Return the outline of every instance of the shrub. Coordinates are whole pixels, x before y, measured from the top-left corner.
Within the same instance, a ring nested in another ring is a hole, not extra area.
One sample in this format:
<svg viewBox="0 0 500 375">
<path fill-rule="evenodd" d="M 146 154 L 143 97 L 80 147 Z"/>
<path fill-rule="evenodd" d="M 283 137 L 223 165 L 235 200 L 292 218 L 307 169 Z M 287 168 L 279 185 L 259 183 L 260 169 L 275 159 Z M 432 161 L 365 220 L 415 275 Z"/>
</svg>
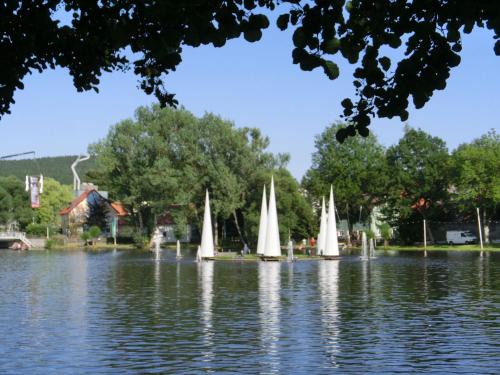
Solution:
<svg viewBox="0 0 500 375">
<path fill-rule="evenodd" d="M 26 234 L 33 236 L 40 236 L 38 237 L 46 236 L 47 230 L 47 226 L 43 224 L 33 223 L 31 223 L 27 225 L 26 230 Z"/>
<path fill-rule="evenodd" d="M 373 230 L 369 229 L 366 232 L 367 239 L 375 239 L 375 234 Z"/>
<path fill-rule="evenodd" d="M 86 232 L 81 233 L 80 238 L 84 241 L 85 245 L 87 245 L 91 237 L 89 231 L 84 231 Z"/>
<path fill-rule="evenodd" d="M 98 238 L 101 234 L 102 233 L 101 229 L 97 226 L 91 226 L 88 232 L 89 234 L 91 239 L 93 239 Z"/>
<path fill-rule="evenodd" d="M 53 239 L 47 239 L 45 242 L 44 247 L 45 249 L 50 250 L 54 247 L 56 241 Z"/>
<path fill-rule="evenodd" d="M 139 249 L 145 249 L 148 247 L 149 243 L 149 238 L 143 234 L 139 233 L 138 233 L 136 234 L 135 234 L 133 239 L 135 247 Z"/>
<path fill-rule="evenodd" d="M 55 235 L 45 241 L 45 243 L 44 247 L 49 250 L 53 248 L 55 246 L 63 246 L 65 243 L 65 237 L 61 235 Z"/>
<path fill-rule="evenodd" d="M 382 238 L 384 239 L 384 247 L 388 247 L 388 243 L 392 236 L 392 231 L 390 225 L 387 223 L 383 223 L 378 226 L 381 233 Z"/>
</svg>

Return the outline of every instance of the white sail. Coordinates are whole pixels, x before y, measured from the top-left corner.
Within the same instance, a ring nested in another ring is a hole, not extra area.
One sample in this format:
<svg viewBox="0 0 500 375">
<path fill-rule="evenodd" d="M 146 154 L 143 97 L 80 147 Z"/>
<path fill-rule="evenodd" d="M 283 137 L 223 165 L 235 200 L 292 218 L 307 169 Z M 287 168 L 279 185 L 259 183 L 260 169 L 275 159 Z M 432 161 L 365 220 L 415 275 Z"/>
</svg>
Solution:
<svg viewBox="0 0 500 375">
<path fill-rule="evenodd" d="M 326 242 L 327 224 L 327 218 L 325 202 L 324 196 L 322 199 L 322 207 L 320 225 L 320 231 L 318 235 L 317 244 L 317 255 L 322 255 L 325 247 Z"/>
<path fill-rule="evenodd" d="M 264 251 L 264 256 L 272 257 L 276 257 L 281 256 L 280 239 L 277 212 L 275 194 L 274 184 L 274 180 L 272 177 L 271 184 L 268 215 L 267 222 L 266 241 L 266 245 Z"/>
<path fill-rule="evenodd" d="M 257 250 L 257 254 L 263 256 L 266 243 L 267 219 L 268 221 L 267 202 L 266 189 L 264 184 L 261 208 L 258 239 Z"/>
<path fill-rule="evenodd" d="M 205 208 L 203 224 L 202 233 L 200 253 L 200 258 L 215 257 L 214 246 L 211 217 L 210 209 L 209 196 L 208 189 L 206 192 Z"/>
<path fill-rule="evenodd" d="M 176 256 L 177 258 L 181 258 L 182 257 L 181 255 L 181 251 L 180 242 L 181 241 L 177 240 L 176 245 Z"/>
<path fill-rule="evenodd" d="M 339 256 L 339 250 L 338 243 L 336 222 L 335 211 L 335 207 L 333 195 L 333 189 L 331 186 L 328 211 L 327 228 L 325 247 L 323 254 L 325 256 Z"/>
</svg>

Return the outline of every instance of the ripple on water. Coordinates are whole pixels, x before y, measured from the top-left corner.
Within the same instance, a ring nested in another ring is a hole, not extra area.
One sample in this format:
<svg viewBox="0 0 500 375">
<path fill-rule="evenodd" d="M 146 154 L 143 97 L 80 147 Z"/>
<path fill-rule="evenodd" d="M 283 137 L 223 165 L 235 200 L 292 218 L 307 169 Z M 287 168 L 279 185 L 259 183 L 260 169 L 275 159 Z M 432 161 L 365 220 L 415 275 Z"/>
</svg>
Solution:
<svg viewBox="0 0 500 375">
<path fill-rule="evenodd" d="M 497 359 L 500 349 L 500 255 L 493 254 L 481 260 L 474 254 L 454 254 L 424 259 L 414 255 L 382 256 L 371 262 L 361 261 L 356 257 L 345 257 L 338 261 L 282 263 L 212 263 L 196 264 L 187 258 L 177 264 L 169 255 L 157 261 L 145 253 L 18 253 L 6 251 L 0 253 L 0 282 L 4 286 L 0 295 L 0 374 L 95 373 L 225 373 L 298 374 L 427 372 L 444 373 L 500 373 L 500 364 Z"/>
</svg>

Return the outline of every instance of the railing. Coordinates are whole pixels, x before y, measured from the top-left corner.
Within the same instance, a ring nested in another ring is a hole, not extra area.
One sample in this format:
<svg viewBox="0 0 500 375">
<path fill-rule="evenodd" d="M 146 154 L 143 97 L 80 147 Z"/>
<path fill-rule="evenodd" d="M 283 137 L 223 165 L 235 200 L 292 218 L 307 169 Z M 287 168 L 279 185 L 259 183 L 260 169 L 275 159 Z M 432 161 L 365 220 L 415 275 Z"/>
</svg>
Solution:
<svg viewBox="0 0 500 375">
<path fill-rule="evenodd" d="M 0 239 L 19 240 L 23 242 L 31 248 L 32 244 L 30 240 L 26 237 L 24 232 L 10 231 L 6 231 L 8 232 L 0 232 Z"/>
</svg>

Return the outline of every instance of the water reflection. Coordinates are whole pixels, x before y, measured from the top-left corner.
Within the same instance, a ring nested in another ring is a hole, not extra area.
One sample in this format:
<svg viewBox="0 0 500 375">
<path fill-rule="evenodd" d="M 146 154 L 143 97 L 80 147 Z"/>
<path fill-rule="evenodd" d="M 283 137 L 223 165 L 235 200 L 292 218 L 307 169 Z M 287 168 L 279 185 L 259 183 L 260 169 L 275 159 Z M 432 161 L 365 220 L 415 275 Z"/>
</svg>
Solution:
<svg viewBox="0 0 500 375">
<path fill-rule="evenodd" d="M 498 360 L 500 332 L 500 253 L 492 253 L 480 260 L 478 253 L 454 253 L 447 256 L 430 253 L 427 259 L 418 255 L 379 256 L 376 261 L 364 262 L 353 256 L 337 261 L 281 263 L 225 262 L 166 262 L 174 257 L 163 251 L 161 262 L 155 262 L 153 254 L 144 252 L 122 252 L 117 256 L 110 252 L 0 253 L 0 282 L 4 287 L 0 295 L 0 374 L 68 374 L 227 373 L 317 374 L 346 373 L 500 373 L 500 364 Z"/>
<path fill-rule="evenodd" d="M 264 366 L 265 372 L 274 373 L 279 373 L 280 361 L 278 350 L 278 345 L 280 333 L 280 311 L 281 307 L 280 298 L 280 278 L 281 264 L 278 262 L 261 262 L 258 267 L 259 281 L 259 297 L 261 333 L 261 348 L 265 355 L 262 362 Z"/>
<path fill-rule="evenodd" d="M 162 312 L 161 311 L 161 302 L 162 298 L 161 287 L 161 260 L 160 253 L 156 251 L 154 262 L 154 286 L 153 305 L 153 309 L 155 318 L 159 318 L 159 316 Z"/>
<path fill-rule="evenodd" d="M 330 361 L 330 366 L 337 367 L 337 356 L 339 352 L 340 345 L 339 340 L 339 327 L 340 315 L 338 303 L 339 295 L 339 261 L 334 260 L 332 261 L 320 261 L 318 267 L 318 278 L 321 303 L 321 321 L 323 329 L 322 331 L 324 346 Z M 363 262 L 364 266 L 369 262 Z"/>
<path fill-rule="evenodd" d="M 214 261 L 202 261 L 197 264 L 199 279 L 199 286 L 201 289 L 201 299 L 200 310 L 202 330 L 202 335 L 203 347 L 201 352 L 203 361 L 209 362 L 213 359 L 214 355 L 213 349 L 214 345 L 213 313 L 212 311 L 213 299 Z"/>
</svg>

